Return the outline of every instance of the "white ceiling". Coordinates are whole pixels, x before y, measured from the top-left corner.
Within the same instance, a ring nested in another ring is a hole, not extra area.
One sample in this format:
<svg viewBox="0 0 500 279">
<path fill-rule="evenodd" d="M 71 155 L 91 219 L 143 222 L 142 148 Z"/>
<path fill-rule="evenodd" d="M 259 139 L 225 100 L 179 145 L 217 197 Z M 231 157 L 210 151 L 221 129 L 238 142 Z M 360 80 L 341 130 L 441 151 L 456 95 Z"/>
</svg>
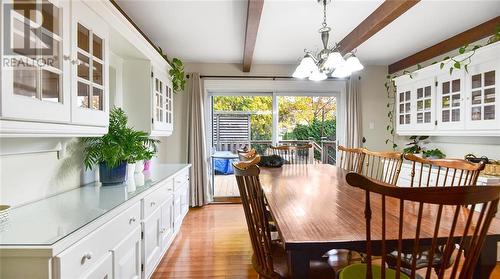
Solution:
<svg viewBox="0 0 500 279">
<path fill-rule="evenodd" d="M 179 57 L 187 62 L 226 63 L 241 63 L 243 51 L 247 4 L 246 0 L 118 0 L 119 4 L 125 11 L 152 40 L 162 47 L 169 57 Z M 488 20 L 500 14 L 500 0 L 488 1 L 423 1 L 419 3 L 358 47 L 358 56 L 365 65 L 387 65 Z M 317 29 L 321 26 L 322 16 L 322 7 L 313 0 L 265 0 L 254 55 L 254 64 L 295 64 L 303 53 L 304 48 L 315 50 L 322 46 Z M 359 1 L 355 0 L 334 0 L 328 7 L 328 24 L 332 29 L 330 42 L 339 41 L 380 5 L 384 0 Z"/>
</svg>

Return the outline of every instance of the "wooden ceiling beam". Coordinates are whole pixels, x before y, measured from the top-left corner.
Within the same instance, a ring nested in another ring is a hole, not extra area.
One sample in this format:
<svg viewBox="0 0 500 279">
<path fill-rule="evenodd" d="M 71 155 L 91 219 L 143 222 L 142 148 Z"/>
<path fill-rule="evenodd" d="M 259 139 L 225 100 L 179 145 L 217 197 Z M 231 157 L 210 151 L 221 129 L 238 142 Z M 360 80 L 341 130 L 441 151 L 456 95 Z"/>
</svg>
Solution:
<svg viewBox="0 0 500 279">
<path fill-rule="evenodd" d="M 344 54 L 351 51 L 360 45 L 404 13 L 418 3 L 421 0 L 386 0 L 373 12 L 355 28 L 344 38 L 339 43 L 339 51 Z"/>
<path fill-rule="evenodd" d="M 451 51 L 465 45 L 479 40 L 494 34 L 497 26 L 500 25 L 500 16 L 499 16 L 483 23 L 436 44 L 432 46 L 398 61 L 388 66 L 389 75 L 415 65 Z"/>
<path fill-rule="evenodd" d="M 251 68 L 253 56 L 256 40 L 258 30 L 261 16 L 263 8 L 264 0 L 248 0 L 247 18 L 246 25 L 245 41 L 244 45 L 243 62 L 243 72 L 249 72 Z"/>
</svg>

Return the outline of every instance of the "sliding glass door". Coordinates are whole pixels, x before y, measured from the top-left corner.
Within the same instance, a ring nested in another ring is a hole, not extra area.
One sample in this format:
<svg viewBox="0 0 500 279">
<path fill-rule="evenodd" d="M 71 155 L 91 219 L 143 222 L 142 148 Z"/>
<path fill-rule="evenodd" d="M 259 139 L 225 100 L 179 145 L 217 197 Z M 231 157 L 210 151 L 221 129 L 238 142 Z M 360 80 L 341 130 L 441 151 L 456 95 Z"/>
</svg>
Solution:
<svg viewBox="0 0 500 279">
<path fill-rule="evenodd" d="M 210 94 L 210 102 L 211 110 L 209 130 L 211 149 L 212 196 L 214 201 L 237 201 L 239 194 L 231 163 L 237 160 L 239 151 L 254 149 L 261 155 L 269 155 L 269 145 L 295 145 L 312 144 L 314 155 L 314 163 L 324 163 L 335 164 L 335 146 L 337 122 L 337 99 L 333 94 L 305 93 L 242 93 L 234 94 L 224 93 L 218 94 L 214 93 Z"/>
</svg>

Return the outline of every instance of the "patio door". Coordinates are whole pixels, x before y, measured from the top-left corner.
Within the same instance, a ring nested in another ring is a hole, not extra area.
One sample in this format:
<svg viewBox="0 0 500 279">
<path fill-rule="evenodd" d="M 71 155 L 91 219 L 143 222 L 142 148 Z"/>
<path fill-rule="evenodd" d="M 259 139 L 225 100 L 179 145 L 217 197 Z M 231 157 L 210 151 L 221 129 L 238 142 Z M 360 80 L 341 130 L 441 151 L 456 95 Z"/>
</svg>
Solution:
<svg viewBox="0 0 500 279">
<path fill-rule="evenodd" d="M 214 202 L 239 202 L 239 192 L 233 173 L 232 162 L 238 160 L 238 150 L 254 149 L 261 155 L 269 155 L 269 145 L 292 145 L 313 144 L 314 163 L 324 163 L 335 164 L 336 153 L 335 148 L 337 125 L 337 98 L 334 94 L 326 93 L 280 92 L 272 93 L 210 93 L 210 122 L 208 134 L 210 138 L 212 183 L 211 192 Z"/>
</svg>

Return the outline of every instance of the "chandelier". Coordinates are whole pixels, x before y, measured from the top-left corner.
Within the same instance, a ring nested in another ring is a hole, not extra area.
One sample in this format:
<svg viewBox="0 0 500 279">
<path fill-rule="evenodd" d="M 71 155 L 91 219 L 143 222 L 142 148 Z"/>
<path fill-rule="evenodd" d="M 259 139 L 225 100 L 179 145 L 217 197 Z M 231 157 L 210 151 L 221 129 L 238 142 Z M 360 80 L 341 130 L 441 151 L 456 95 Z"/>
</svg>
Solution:
<svg viewBox="0 0 500 279">
<path fill-rule="evenodd" d="M 319 81 L 327 79 L 329 76 L 337 78 L 344 78 L 350 76 L 352 73 L 363 69 L 363 66 L 353 52 L 350 52 L 343 56 L 339 51 L 339 47 L 337 43 L 331 48 L 328 47 L 329 33 L 332 29 L 326 25 L 326 5 L 332 0 L 316 0 L 323 5 L 323 20 L 322 27 L 317 31 L 321 34 L 321 38 L 323 45 L 323 49 L 316 54 L 306 49 L 304 50 L 305 54 L 293 74 L 293 77 L 302 79 L 307 78 L 313 81 Z"/>
</svg>

